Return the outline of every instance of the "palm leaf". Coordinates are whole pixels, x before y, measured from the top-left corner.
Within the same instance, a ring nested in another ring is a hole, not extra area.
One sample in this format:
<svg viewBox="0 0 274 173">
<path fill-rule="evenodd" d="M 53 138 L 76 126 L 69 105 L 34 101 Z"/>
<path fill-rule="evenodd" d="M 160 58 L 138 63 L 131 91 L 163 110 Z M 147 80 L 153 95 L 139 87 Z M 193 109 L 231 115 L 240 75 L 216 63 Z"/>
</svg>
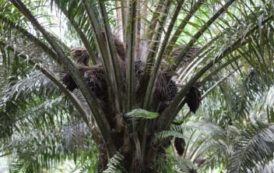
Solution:
<svg viewBox="0 0 274 173">
<path fill-rule="evenodd" d="M 273 159 L 273 136 L 274 128 L 273 124 L 266 124 L 256 123 L 258 124 L 251 125 L 246 128 L 246 130 L 242 133 L 235 146 L 234 151 L 230 159 L 230 163 L 228 167 L 228 172 L 234 172 L 232 173 L 243 172 L 247 172 L 247 171 L 252 169 L 257 166 L 258 162 L 260 164 L 268 163 L 267 162 Z"/>
</svg>

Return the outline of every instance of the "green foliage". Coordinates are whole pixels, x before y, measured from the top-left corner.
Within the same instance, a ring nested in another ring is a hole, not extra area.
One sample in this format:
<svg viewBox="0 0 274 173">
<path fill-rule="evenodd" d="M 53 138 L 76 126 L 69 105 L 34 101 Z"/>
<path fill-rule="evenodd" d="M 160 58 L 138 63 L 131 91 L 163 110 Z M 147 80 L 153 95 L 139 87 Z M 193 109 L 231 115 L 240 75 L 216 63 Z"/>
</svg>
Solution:
<svg viewBox="0 0 274 173">
<path fill-rule="evenodd" d="M 160 115 L 156 112 L 150 112 L 146 110 L 142 109 L 135 109 L 127 113 L 126 114 L 125 116 L 129 118 L 142 119 L 154 119 L 158 117 Z"/>
<path fill-rule="evenodd" d="M 120 166 L 124 158 L 122 157 L 124 156 L 119 153 L 118 153 L 114 155 L 109 161 L 107 165 L 107 169 L 102 172 L 104 173 L 122 173 Z"/>
<path fill-rule="evenodd" d="M 228 172 L 237 172 L 241 173 L 248 172 L 248 170 L 252 170 L 254 168 L 258 165 L 263 165 L 273 160 L 273 149 L 274 151 L 273 145 L 274 141 L 273 140 L 274 131 L 273 127 L 274 128 L 273 124 L 266 124 L 256 123 L 258 124 L 251 125 L 246 128 L 241 134 L 241 135 L 236 142 L 235 148 L 233 153 L 230 159 L 230 163 L 228 167 Z"/>
</svg>

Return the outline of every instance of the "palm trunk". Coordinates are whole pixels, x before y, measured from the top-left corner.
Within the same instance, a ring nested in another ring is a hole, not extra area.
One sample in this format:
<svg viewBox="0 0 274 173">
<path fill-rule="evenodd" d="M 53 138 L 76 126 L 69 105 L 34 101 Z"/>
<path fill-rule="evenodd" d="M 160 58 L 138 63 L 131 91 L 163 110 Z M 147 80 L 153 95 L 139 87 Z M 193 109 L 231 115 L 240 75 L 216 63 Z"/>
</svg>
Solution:
<svg viewBox="0 0 274 173">
<path fill-rule="evenodd" d="M 122 154 L 124 158 L 119 167 L 121 167 L 129 173 L 158 173 L 159 171 L 155 163 L 157 163 L 156 161 L 161 154 L 162 157 L 165 153 L 163 146 L 159 143 L 156 144 L 152 142 L 152 137 L 150 136 L 146 136 L 147 146 L 146 144 L 144 155 L 142 155 L 140 159 L 140 153 L 141 153 L 139 149 L 134 146 L 136 146 L 140 145 L 133 139 L 132 140 L 132 135 L 125 129 L 119 133 L 115 133 L 115 131 L 112 135 L 113 139 L 113 141 L 116 141 L 115 144 L 116 147 L 119 148 L 120 154 Z M 100 144 L 96 144 L 99 146 L 98 151 L 99 149 L 98 172 L 102 172 L 106 169 L 108 168 L 106 163 L 108 163 L 110 158 L 108 152 L 107 145 L 104 144 L 104 142 L 100 141 Z M 139 139 L 143 139 L 143 136 L 139 134 Z"/>
</svg>

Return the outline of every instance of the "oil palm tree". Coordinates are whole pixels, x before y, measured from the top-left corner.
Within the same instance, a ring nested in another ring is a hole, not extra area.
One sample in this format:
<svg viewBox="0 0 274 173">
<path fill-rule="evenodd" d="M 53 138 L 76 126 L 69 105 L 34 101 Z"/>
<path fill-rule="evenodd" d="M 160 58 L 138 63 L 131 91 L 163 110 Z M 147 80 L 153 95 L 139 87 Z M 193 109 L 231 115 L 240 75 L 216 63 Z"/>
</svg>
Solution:
<svg viewBox="0 0 274 173">
<path fill-rule="evenodd" d="M 262 76 L 266 75 L 269 82 L 273 79 L 270 74 L 273 70 L 273 2 L 261 0 L 228 0 L 224 1 L 200 0 L 187 1 L 179 0 L 123 1 L 75 0 L 29 1 L 12 0 L 1 1 L 0 26 L 0 34 L 1 55 L 7 65 L 10 85 L 3 93 L 1 108 L 1 127 L 6 130 L 1 135 L 5 139 L 12 139 L 7 142 L 9 147 L 29 145 L 29 143 L 19 143 L 20 136 L 33 130 L 34 139 L 49 144 L 65 138 L 64 132 L 73 131 L 74 127 L 85 126 L 88 136 L 92 137 L 95 144 L 71 144 L 77 146 L 66 150 L 80 149 L 84 150 L 94 146 L 98 148 L 98 171 L 113 172 L 114 168 L 124 172 L 160 172 L 159 160 L 166 159 L 166 150 L 171 144 L 170 136 L 161 134 L 173 128 L 174 124 L 181 124 L 186 119 L 190 113 L 180 112 L 186 103 L 194 114 L 200 105 L 201 96 L 200 92 L 201 88 L 207 93 L 219 85 L 225 95 L 229 109 L 240 114 L 245 105 L 237 105 L 237 111 L 232 109 L 240 94 L 231 94 L 222 82 L 235 72 L 238 76 L 247 74 L 252 67 Z M 61 20 L 66 20 L 71 39 L 75 39 L 82 45 L 91 62 L 80 65 L 71 61 L 76 54 L 71 55 L 67 40 L 55 36 L 48 25 L 53 19 L 47 16 L 49 7 L 59 12 Z M 54 148 L 51 153 L 40 148 L 35 152 L 43 154 L 45 160 L 57 153 L 59 158 L 69 155 L 64 148 Z M 30 166 L 25 170 L 35 172 L 35 168 Z M 25 157 L 32 154 L 22 152 L 20 156 Z M 239 172 L 245 169 L 235 169 Z M 176 136 L 173 130 L 172 136 Z M 77 138 L 73 141 L 82 140 Z"/>
</svg>

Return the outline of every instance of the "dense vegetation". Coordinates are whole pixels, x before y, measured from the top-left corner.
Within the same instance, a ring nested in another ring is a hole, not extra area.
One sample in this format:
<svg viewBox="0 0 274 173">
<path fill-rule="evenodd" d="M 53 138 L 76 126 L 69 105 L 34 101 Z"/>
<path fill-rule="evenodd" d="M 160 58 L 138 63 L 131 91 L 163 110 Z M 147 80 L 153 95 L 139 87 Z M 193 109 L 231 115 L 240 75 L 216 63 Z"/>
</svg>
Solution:
<svg viewBox="0 0 274 173">
<path fill-rule="evenodd" d="M 236 173 L 259 172 L 272 172 L 274 168 L 273 160 L 274 144 L 273 74 L 274 68 L 274 0 L 132 0 L 110 1 L 92 0 L 0 0 L 0 156 L 9 159 L 9 168 L 11 172 L 58 172 L 61 164 L 66 168 L 65 172 L 129 172 L 133 173 L 174 172 L 221 172 Z"/>
</svg>

